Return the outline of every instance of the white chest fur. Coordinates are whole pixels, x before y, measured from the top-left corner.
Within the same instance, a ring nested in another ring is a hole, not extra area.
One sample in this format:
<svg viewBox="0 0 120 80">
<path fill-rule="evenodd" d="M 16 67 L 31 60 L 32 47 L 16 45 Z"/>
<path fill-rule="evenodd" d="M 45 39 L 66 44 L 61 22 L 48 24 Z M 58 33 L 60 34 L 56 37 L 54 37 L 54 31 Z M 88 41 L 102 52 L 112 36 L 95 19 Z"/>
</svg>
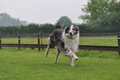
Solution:
<svg viewBox="0 0 120 80">
<path fill-rule="evenodd" d="M 72 52 L 76 53 L 78 50 L 78 44 L 79 38 L 79 34 L 77 35 L 75 35 L 74 38 L 69 38 L 64 35 L 63 34 L 63 39 L 65 43 L 65 48 L 70 49 L 68 50 L 72 50 Z"/>
</svg>

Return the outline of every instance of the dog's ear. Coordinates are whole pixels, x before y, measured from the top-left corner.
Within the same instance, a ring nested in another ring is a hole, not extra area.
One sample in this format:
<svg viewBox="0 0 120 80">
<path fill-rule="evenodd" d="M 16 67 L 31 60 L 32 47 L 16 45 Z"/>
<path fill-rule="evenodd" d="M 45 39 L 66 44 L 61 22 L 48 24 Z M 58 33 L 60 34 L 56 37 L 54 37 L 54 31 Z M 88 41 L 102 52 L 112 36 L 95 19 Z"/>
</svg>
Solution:
<svg viewBox="0 0 120 80">
<path fill-rule="evenodd" d="M 79 27 L 77 26 L 75 26 L 75 31 L 76 29 L 75 33 L 76 35 L 79 31 Z"/>
<path fill-rule="evenodd" d="M 65 27 L 65 33 L 69 33 L 68 32 L 70 26 L 66 26 L 68 27 Z"/>
<path fill-rule="evenodd" d="M 79 27 L 77 25 L 76 27 L 76 31 L 79 31 Z"/>
</svg>

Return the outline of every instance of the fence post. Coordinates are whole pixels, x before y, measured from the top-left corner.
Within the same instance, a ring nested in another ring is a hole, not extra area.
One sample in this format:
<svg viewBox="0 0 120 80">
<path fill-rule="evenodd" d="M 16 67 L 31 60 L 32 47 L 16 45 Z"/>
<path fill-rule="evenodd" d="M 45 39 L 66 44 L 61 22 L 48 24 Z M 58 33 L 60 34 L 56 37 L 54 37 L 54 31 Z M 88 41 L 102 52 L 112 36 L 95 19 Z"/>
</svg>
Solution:
<svg viewBox="0 0 120 80">
<path fill-rule="evenodd" d="M 40 51 L 40 39 L 39 35 L 37 35 L 38 39 L 38 51 Z"/>
<path fill-rule="evenodd" d="M 2 45 L 1 42 L 1 36 L 0 39 L 0 50 L 2 48 L 1 45 Z"/>
<path fill-rule="evenodd" d="M 20 49 L 20 36 L 18 36 L 18 49 Z"/>
<path fill-rule="evenodd" d="M 42 45 L 43 45 L 42 39 L 42 32 L 40 36 L 41 44 Z M 41 46 L 42 48 L 43 51 L 45 49 L 43 48 L 45 47 Z"/>
<path fill-rule="evenodd" d="M 119 57 L 120 55 L 120 33 L 117 34 L 118 40 L 118 45 Z"/>
</svg>

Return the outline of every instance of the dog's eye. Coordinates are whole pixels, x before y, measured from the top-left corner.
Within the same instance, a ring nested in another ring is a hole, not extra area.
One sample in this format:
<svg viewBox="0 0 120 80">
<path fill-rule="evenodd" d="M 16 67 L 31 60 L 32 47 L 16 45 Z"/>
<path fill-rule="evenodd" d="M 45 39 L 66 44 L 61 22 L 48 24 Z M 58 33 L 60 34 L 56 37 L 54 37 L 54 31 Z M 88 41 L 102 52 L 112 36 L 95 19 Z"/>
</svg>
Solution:
<svg viewBox="0 0 120 80">
<path fill-rule="evenodd" d="M 74 28 L 73 30 L 75 30 Z"/>
</svg>

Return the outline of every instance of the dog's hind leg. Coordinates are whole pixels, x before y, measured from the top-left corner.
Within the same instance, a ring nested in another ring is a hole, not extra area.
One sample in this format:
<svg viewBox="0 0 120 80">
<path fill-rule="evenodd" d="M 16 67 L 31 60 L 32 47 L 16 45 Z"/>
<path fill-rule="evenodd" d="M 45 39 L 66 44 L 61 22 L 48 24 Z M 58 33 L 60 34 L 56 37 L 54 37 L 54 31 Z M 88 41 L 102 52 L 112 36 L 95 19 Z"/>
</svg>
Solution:
<svg viewBox="0 0 120 80">
<path fill-rule="evenodd" d="M 48 44 L 47 49 L 45 54 L 46 58 L 48 55 L 50 46 Z"/>
<path fill-rule="evenodd" d="M 45 54 L 46 58 L 48 56 L 49 50 L 51 44 L 51 40 L 49 36 L 48 40 L 48 44 Z"/>
<path fill-rule="evenodd" d="M 56 56 L 55 63 L 55 65 L 58 61 L 59 55 L 61 51 L 59 51 L 61 50 L 57 48 L 57 52 L 58 52 Z"/>
</svg>

